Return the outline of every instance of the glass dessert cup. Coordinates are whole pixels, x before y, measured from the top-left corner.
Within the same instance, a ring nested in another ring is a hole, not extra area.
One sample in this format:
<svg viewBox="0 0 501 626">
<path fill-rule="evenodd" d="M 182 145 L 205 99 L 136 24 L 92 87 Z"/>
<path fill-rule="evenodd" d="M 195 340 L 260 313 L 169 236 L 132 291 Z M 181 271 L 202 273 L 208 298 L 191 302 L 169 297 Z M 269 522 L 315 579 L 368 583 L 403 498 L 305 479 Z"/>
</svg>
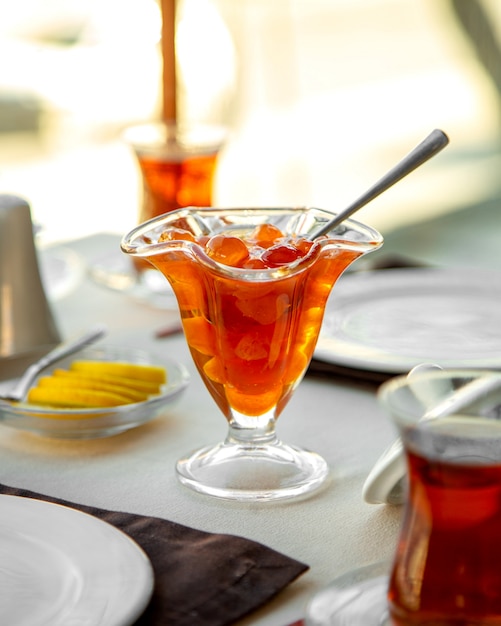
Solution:
<svg viewBox="0 0 501 626">
<path fill-rule="evenodd" d="M 207 446 L 178 461 L 176 469 L 181 482 L 199 492 L 224 498 L 240 500 L 272 500 L 295 497 L 319 488 L 329 474 L 327 464 L 320 455 L 280 442 L 275 431 L 276 422 L 303 376 L 310 362 L 320 329 L 326 302 L 337 279 L 355 259 L 379 247 L 383 240 L 378 232 L 354 220 L 348 220 L 314 243 L 305 255 L 274 267 L 247 268 L 230 266 L 211 257 L 200 243 L 217 235 L 244 238 L 264 224 L 273 226 L 290 238 L 307 237 L 334 216 L 329 211 L 306 208 L 244 208 L 240 209 L 186 208 L 166 214 L 140 225 L 122 239 L 122 250 L 130 255 L 148 260 L 167 278 L 176 296 L 185 335 L 194 362 L 206 387 L 228 421 L 228 434 L 225 441 L 214 446 Z M 161 234 L 173 227 L 191 233 L 192 240 L 178 239 L 162 241 Z"/>
<path fill-rule="evenodd" d="M 487 370 L 444 370 L 397 377 L 383 384 L 378 395 L 397 427 L 405 450 L 408 472 L 408 491 L 393 564 L 382 563 L 355 571 L 335 581 L 312 600 L 307 610 L 307 626 L 426 626 L 501 626 L 501 433 L 501 373 Z"/>
</svg>

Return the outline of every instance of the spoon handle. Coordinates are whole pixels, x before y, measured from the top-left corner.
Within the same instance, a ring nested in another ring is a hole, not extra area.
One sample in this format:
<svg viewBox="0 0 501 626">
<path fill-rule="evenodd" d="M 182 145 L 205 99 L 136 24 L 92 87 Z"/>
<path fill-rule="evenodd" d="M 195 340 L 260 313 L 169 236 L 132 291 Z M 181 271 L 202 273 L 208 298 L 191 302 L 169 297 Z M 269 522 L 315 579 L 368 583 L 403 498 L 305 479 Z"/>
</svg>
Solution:
<svg viewBox="0 0 501 626">
<path fill-rule="evenodd" d="M 445 133 L 439 129 L 435 129 L 419 144 L 407 155 L 389 171 L 361 196 L 331 220 L 323 225 L 309 237 L 312 240 L 320 236 L 325 234 L 342 222 L 355 212 L 367 204 L 436 154 L 441 150 L 449 143 L 449 139 Z"/>
<path fill-rule="evenodd" d="M 6 399 L 16 401 L 21 401 L 24 397 L 31 384 L 40 371 L 59 360 L 76 352 L 88 345 L 93 343 L 106 334 L 106 328 L 103 326 L 97 326 L 79 338 L 60 344 L 28 368 L 21 378 L 10 392 L 3 397 Z"/>
</svg>

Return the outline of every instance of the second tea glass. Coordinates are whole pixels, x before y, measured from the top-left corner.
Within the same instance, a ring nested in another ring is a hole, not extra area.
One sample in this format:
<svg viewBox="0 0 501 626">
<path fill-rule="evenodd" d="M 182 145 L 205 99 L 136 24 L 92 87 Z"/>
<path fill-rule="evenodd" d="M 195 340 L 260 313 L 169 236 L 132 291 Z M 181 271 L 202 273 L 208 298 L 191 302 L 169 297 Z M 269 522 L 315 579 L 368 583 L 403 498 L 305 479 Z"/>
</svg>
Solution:
<svg viewBox="0 0 501 626">
<path fill-rule="evenodd" d="M 195 125 L 164 122 L 157 122 L 148 124 L 133 126 L 124 131 L 124 139 L 133 151 L 140 169 L 143 188 L 143 196 L 139 211 L 138 222 L 140 224 L 152 218 L 177 209 L 189 206 L 205 207 L 213 205 L 213 192 L 218 158 L 226 140 L 227 132 L 224 127 L 215 125 Z"/>
<path fill-rule="evenodd" d="M 226 265 L 209 257 L 199 242 L 220 234 L 245 238 L 262 224 L 274 225 L 286 237 L 308 237 L 335 215 L 325 210 L 305 208 L 245 208 L 239 209 L 185 208 L 149 221 L 130 232 L 122 241 L 122 250 L 136 258 L 148 260 L 166 276 L 176 296 L 185 335 L 195 364 L 208 390 L 228 421 L 228 435 L 223 442 L 201 448 L 181 459 L 175 468 L 182 483 L 202 493 L 236 500 L 273 500 L 298 496 L 318 488 L 328 476 L 328 465 L 320 455 L 280 441 L 276 434 L 275 425 L 310 363 L 322 322 L 325 305 L 334 284 L 345 269 L 360 256 L 378 248 L 383 241 L 378 232 L 354 220 L 348 220 L 317 241 L 305 256 L 290 263 L 267 269 L 247 269 Z M 191 239 L 162 240 L 162 233 L 171 227 L 190 232 Z"/>
<path fill-rule="evenodd" d="M 124 133 L 123 138 L 133 152 L 139 170 L 142 190 L 138 213 L 138 224 L 171 211 L 188 206 L 207 207 L 214 203 L 214 190 L 219 159 L 227 138 L 228 131 L 224 126 L 213 124 L 196 124 L 159 121 L 128 127 Z M 143 298 L 160 308 L 175 308 L 175 303 L 170 290 L 165 288 L 165 279 L 146 261 L 135 256 L 132 260 L 136 283 L 135 288 L 138 295 L 142 294 Z"/>
<path fill-rule="evenodd" d="M 488 371 L 447 370 L 430 372 L 392 379 L 381 387 L 378 396 L 396 424 L 405 450 L 408 470 L 408 493 L 393 564 L 379 564 L 351 573 L 318 594 L 308 608 L 307 626 L 501 626 L 501 373 Z M 441 407 L 441 417 L 435 417 L 437 407 Z"/>
</svg>

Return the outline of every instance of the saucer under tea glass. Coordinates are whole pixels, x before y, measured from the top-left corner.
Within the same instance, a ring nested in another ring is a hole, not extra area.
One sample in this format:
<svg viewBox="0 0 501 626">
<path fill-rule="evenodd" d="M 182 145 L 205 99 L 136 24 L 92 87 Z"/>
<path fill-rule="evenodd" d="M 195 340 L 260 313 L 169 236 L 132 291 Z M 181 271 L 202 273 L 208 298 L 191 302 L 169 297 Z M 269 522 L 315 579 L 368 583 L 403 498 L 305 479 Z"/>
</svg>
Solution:
<svg viewBox="0 0 501 626">
<path fill-rule="evenodd" d="M 194 362 L 205 385 L 228 422 L 228 434 L 223 442 L 201 448 L 179 460 L 176 469 L 181 482 L 197 491 L 214 496 L 239 500 L 273 500 L 299 496 L 318 488 L 328 476 L 328 465 L 320 455 L 280 441 L 275 430 L 276 422 L 303 376 L 310 362 L 322 322 L 325 305 L 334 284 L 345 269 L 360 256 L 378 248 L 383 240 L 377 231 L 354 220 L 347 220 L 314 243 L 305 255 L 292 261 L 266 268 L 235 267 L 209 257 L 203 243 L 219 234 L 244 239 L 262 225 L 271 225 L 292 241 L 310 236 L 335 215 L 330 211 L 310 208 L 184 208 L 153 219 L 133 229 L 122 241 L 122 250 L 136 258 L 146 259 L 167 278 L 176 297 L 186 339 Z M 190 235 L 163 241 L 165 231 L 175 228 Z"/>
</svg>

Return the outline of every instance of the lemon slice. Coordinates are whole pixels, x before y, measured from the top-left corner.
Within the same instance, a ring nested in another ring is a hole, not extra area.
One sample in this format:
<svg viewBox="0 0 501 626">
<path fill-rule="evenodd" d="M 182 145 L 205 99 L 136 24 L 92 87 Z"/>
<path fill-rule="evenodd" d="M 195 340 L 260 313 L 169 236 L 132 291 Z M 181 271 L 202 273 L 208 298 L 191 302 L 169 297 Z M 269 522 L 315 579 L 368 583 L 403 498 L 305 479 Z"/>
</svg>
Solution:
<svg viewBox="0 0 501 626">
<path fill-rule="evenodd" d="M 49 388 L 56 390 L 66 389 L 87 391 L 91 392 L 96 391 L 100 391 L 114 394 L 125 397 L 131 402 L 141 402 L 147 400 L 149 394 L 142 391 L 121 385 L 102 381 L 95 379 L 88 379 L 83 376 L 71 376 L 67 377 L 57 376 L 52 376 L 48 377 L 43 377 L 38 380 L 38 387 Z"/>
<path fill-rule="evenodd" d="M 45 387 L 35 387 L 29 390 L 27 397 L 27 401 L 32 404 L 47 406 L 70 408 L 104 408 L 133 403 L 129 398 L 113 393 L 101 391 L 80 389 L 65 389 Z"/>
<path fill-rule="evenodd" d="M 79 360 L 71 362 L 70 370 L 100 375 L 111 375 L 163 384 L 166 382 L 166 375 L 165 368 L 158 366 L 137 364 L 122 362 L 112 362 L 85 360 Z"/>
<path fill-rule="evenodd" d="M 100 382 L 138 390 L 150 395 L 158 394 L 161 387 L 161 383 L 152 382 L 119 376 L 102 374 L 87 372 L 80 372 L 61 369 L 56 369 L 52 372 L 52 376 L 59 378 L 74 379 L 80 379 L 84 378 L 89 381 L 100 381 Z"/>
<path fill-rule="evenodd" d="M 122 362 L 89 361 L 72 361 L 69 370 L 61 369 L 54 370 L 51 375 L 38 378 L 37 385 L 28 390 L 27 403 L 60 408 L 105 408 L 146 401 L 151 396 L 160 394 L 162 385 L 168 380 L 165 368 L 158 366 L 137 364 Z"/>
</svg>

